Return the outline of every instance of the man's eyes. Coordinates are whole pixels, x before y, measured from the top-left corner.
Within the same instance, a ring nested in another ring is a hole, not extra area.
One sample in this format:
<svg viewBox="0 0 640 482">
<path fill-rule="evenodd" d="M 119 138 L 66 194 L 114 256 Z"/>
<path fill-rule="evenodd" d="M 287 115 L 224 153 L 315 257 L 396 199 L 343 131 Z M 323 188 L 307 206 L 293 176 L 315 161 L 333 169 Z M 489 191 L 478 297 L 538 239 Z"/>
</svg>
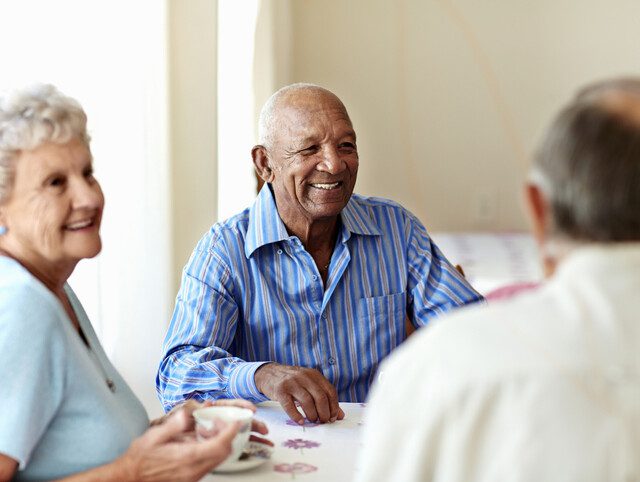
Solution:
<svg viewBox="0 0 640 482">
<path fill-rule="evenodd" d="M 346 143 L 341 143 L 339 146 L 340 150 L 344 151 L 345 152 L 351 152 L 355 150 L 356 150 L 356 146 L 354 143 L 348 142 L 344 142 Z"/>
<path fill-rule="evenodd" d="M 298 152 L 302 154 L 311 154 L 316 152 L 319 150 L 319 146 L 317 145 L 313 145 L 306 147 Z"/>
<path fill-rule="evenodd" d="M 339 143 L 338 148 L 342 153 L 351 153 L 357 150 L 356 145 L 350 142 Z M 300 154 L 307 155 L 313 154 L 321 150 L 320 146 L 314 144 L 298 151 Z"/>
</svg>

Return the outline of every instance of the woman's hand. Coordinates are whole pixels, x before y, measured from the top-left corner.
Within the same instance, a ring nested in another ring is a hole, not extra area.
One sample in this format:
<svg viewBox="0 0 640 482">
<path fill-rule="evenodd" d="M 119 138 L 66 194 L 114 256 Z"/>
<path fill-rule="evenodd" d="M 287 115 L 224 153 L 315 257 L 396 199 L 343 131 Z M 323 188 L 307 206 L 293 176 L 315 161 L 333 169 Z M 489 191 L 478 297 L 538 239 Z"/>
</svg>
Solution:
<svg viewBox="0 0 640 482">
<path fill-rule="evenodd" d="M 180 411 L 185 411 L 191 418 L 194 411 L 199 408 L 210 406 L 235 406 L 241 408 L 247 408 L 255 413 L 257 407 L 252 403 L 242 399 L 220 399 L 213 401 L 198 402 L 194 400 L 188 400 L 182 404 L 175 407 L 168 413 L 162 417 L 156 419 L 151 422 L 151 426 L 156 426 L 161 424 L 176 413 Z M 264 435 L 268 434 L 268 428 L 263 422 L 253 419 L 251 431 Z M 252 434 L 249 440 L 272 446 L 274 445 L 270 440 Z M 191 430 L 195 427 L 192 425 Z"/>
<path fill-rule="evenodd" d="M 205 402 L 204 406 L 235 406 L 241 408 L 246 408 L 252 410 L 255 414 L 256 406 L 252 403 L 242 399 L 218 399 L 220 400 Z M 262 435 L 268 434 L 268 427 L 262 422 L 253 418 L 251 428 L 252 432 L 256 432 Z M 271 446 L 275 445 L 271 441 L 265 438 L 253 434 L 249 437 L 251 441 L 262 443 Z"/>
<path fill-rule="evenodd" d="M 190 482 L 199 480 L 208 472 L 223 461 L 231 453 L 231 443 L 239 428 L 239 423 L 229 424 L 213 437 L 198 441 L 193 437 L 184 437 L 185 434 L 192 433 L 194 425 L 191 407 L 184 407 L 166 418 L 164 422 L 151 428 L 132 443 L 128 451 L 114 462 L 122 477 L 117 480 L 130 481 L 159 482 Z"/>
<path fill-rule="evenodd" d="M 8 482 L 12 480 L 16 472 L 18 466 L 18 462 L 14 459 L 3 454 L 0 454 L 0 482 Z"/>
</svg>

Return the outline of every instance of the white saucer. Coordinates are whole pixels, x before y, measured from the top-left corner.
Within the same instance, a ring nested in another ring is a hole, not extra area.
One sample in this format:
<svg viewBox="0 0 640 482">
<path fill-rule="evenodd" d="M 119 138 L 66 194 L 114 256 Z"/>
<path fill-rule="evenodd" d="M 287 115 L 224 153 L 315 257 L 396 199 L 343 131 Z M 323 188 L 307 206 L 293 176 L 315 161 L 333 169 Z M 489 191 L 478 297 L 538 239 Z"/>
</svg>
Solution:
<svg viewBox="0 0 640 482">
<path fill-rule="evenodd" d="M 262 443 L 250 441 L 247 445 L 244 452 L 245 454 L 249 453 L 249 457 L 235 461 L 226 462 L 214 468 L 211 472 L 216 473 L 231 473 L 249 470 L 257 467 L 263 464 L 272 457 L 273 447 Z"/>
</svg>

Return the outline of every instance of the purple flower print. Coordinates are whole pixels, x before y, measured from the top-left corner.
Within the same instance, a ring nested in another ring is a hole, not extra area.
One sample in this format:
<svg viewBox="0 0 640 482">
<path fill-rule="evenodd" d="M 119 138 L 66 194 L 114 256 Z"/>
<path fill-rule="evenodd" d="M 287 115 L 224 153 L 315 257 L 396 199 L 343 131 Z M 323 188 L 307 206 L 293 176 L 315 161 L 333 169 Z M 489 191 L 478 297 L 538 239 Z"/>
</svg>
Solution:
<svg viewBox="0 0 640 482">
<path fill-rule="evenodd" d="M 318 442 L 309 440 L 299 439 L 292 439 L 286 440 L 283 444 L 284 447 L 295 449 L 299 449 L 301 454 L 303 454 L 303 449 L 305 448 L 309 449 L 312 448 L 316 448 L 322 445 Z"/>
<path fill-rule="evenodd" d="M 293 480 L 296 474 L 305 474 L 317 471 L 319 469 L 315 466 L 310 464 L 297 462 L 292 464 L 284 463 L 275 465 L 273 469 L 275 472 L 284 473 L 290 473 Z"/>
<path fill-rule="evenodd" d="M 289 419 L 284 423 L 287 425 L 297 427 L 302 427 L 303 431 L 304 432 L 305 432 L 307 427 L 310 428 L 315 427 L 319 425 L 319 423 L 311 422 L 305 419 L 303 424 L 301 425 L 294 421 L 290 419 Z"/>
<path fill-rule="evenodd" d="M 298 449 L 303 448 L 315 448 L 321 445 L 319 442 L 308 440 L 301 439 L 290 439 L 284 442 L 283 445 L 288 448 Z"/>
</svg>

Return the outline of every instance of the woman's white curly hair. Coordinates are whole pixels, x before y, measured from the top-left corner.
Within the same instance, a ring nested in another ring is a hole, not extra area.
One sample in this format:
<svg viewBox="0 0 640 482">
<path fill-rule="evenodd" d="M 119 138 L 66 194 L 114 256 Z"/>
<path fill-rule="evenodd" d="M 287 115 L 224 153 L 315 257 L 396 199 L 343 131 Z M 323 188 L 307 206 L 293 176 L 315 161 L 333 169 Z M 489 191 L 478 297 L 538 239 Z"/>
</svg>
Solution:
<svg viewBox="0 0 640 482">
<path fill-rule="evenodd" d="M 64 144 L 76 138 L 89 145 L 90 139 L 86 129 L 87 116 L 77 101 L 64 95 L 52 85 L 40 84 L 12 91 L 0 96 L 0 205 L 8 198 L 14 181 L 15 163 L 22 151 L 35 149 L 48 142 Z"/>
</svg>

